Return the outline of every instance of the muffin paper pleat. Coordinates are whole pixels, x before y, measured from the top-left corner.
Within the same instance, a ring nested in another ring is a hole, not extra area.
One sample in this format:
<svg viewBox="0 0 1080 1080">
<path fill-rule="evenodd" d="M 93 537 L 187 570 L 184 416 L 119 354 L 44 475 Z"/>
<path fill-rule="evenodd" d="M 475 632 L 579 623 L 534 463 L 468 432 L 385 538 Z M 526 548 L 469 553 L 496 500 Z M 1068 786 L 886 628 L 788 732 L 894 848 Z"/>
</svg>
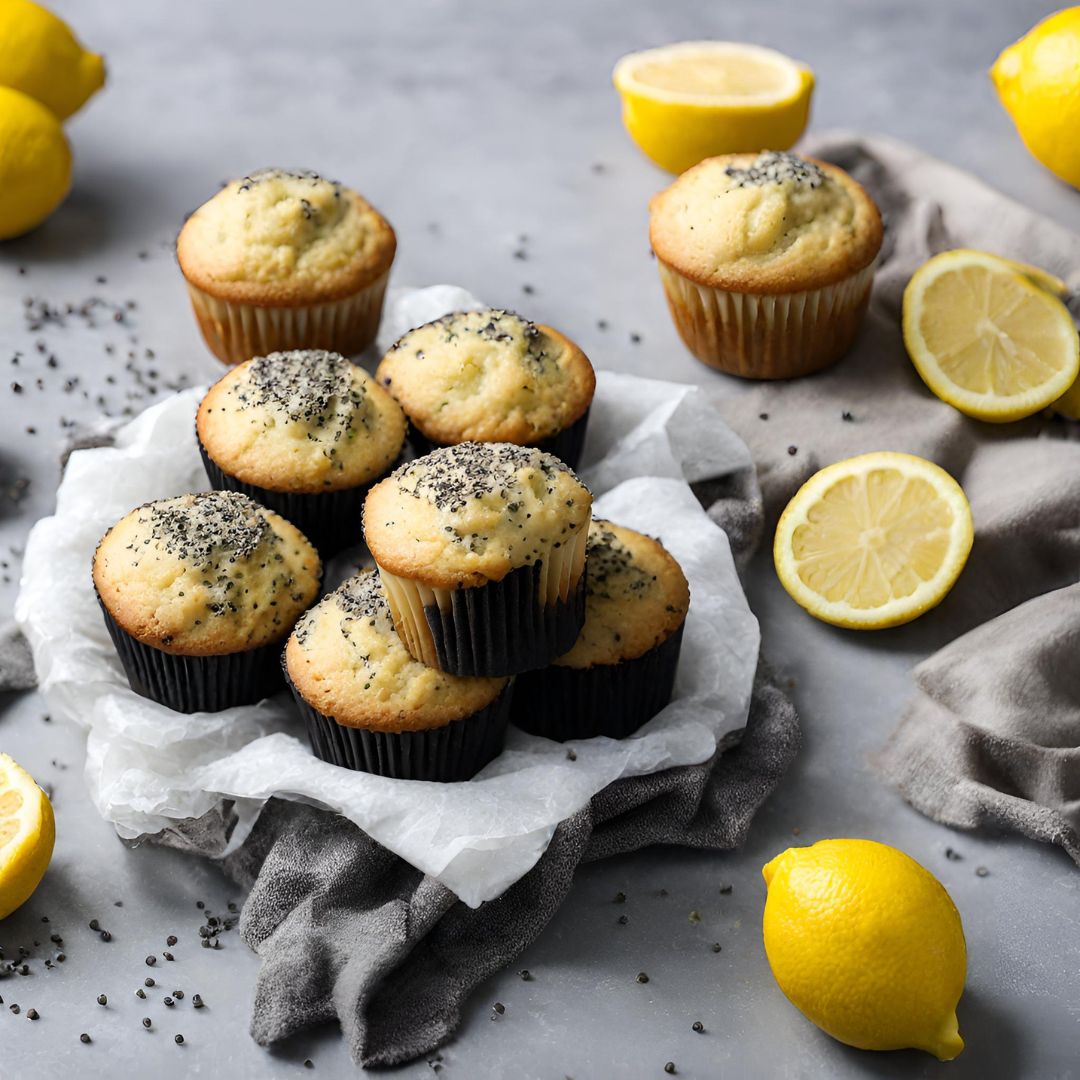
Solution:
<svg viewBox="0 0 1080 1080">
<path fill-rule="evenodd" d="M 379 731 L 343 725 L 313 708 L 301 695 L 286 673 L 286 678 L 308 730 L 313 753 L 322 760 L 350 769 L 397 779 L 448 782 L 468 780 L 502 751 L 509 722 L 512 696 L 512 682 L 486 707 L 467 717 L 433 729 L 397 732 Z"/>
<path fill-rule="evenodd" d="M 235 706 L 252 704 L 276 692 L 283 684 L 279 660 L 281 649 L 280 640 L 245 651 L 219 655 L 191 656 L 167 653 L 137 640 L 118 624 L 99 597 L 99 602 L 107 628 L 115 646 L 131 688 L 136 693 L 182 713 L 213 712 Z"/>
<path fill-rule="evenodd" d="M 455 675 L 503 676 L 543 667 L 572 647 L 584 623 L 585 607 L 584 529 L 579 540 L 550 555 L 548 569 L 540 562 L 513 570 L 500 581 L 470 588 L 432 589 L 380 569 L 380 574 L 398 633 L 412 655 L 421 662 Z"/>
<path fill-rule="evenodd" d="M 658 259 L 658 266 L 673 321 L 687 348 L 703 363 L 732 375 L 754 379 L 784 379 L 809 374 L 824 369 L 839 360 L 851 346 L 862 323 L 873 282 L 875 264 L 824 288 L 786 294 L 764 295 L 728 291 L 695 283 Z"/>
<path fill-rule="evenodd" d="M 551 437 L 529 444 L 558 458 L 573 469 L 578 467 L 583 453 L 590 409 L 591 405 L 576 421 Z M 422 456 L 435 450 L 451 444 L 433 442 L 420 432 L 414 424 L 410 423 L 409 441 L 418 457 Z"/>
<path fill-rule="evenodd" d="M 367 492 L 380 476 L 361 486 L 342 490 L 313 493 L 294 493 L 274 491 L 244 482 L 222 471 L 199 441 L 199 449 L 210 485 L 215 489 L 242 492 L 295 525 L 318 550 L 324 561 L 341 550 L 362 543 L 362 511 Z M 386 472 L 390 471 L 400 463 L 399 458 Z"/>
<path fill-rule="evenodd" d="M 558 741 L 597 737 L 623 738 L 633 733 L 668 704 L 672 695 L 683 635 L 684 623 L 664 642 L 635 659 L 581 669 L 555 665 L 518 676 L 511 721 L 524 731 Z"/>
<path fill-rule="evenodd" d="M 221 300 L 188 282 L 188 291 L 201 333 L 210 351 L 226 364 L 238 364 L 257 356 L 293 349 L 323 349 L 351 356 L 358 354 L 374 341 L 381 315 L 389 274 L 388 270 L 356 293 L 336 300 L 306 305 L 261 306 Z"/>
</svg>

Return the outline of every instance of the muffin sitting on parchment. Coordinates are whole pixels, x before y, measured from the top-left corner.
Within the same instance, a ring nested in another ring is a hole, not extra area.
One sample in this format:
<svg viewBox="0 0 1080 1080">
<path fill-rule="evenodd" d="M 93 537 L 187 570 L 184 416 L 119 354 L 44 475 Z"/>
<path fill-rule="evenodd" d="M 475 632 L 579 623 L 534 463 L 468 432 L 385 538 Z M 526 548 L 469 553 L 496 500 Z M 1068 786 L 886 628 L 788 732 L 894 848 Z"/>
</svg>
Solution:
<svg viewBox="0 0 1080 1080">
<path fill-rule="evenodd" d="M 593 497 L 565 463 L 536 449 L 504 443 L 466 443 L 437 450 L 403 466 L 370 490 L 364 508 L 364 537 L 379 570 L 397 631 L 411 654 L 428 665 L 458 675 L 507 675 L 546 665 L 573 645 L 584 621 L 585 553 Z"/>
<path fill-rule="evenodd" d="M 501 751 L 508 722 L 511 680 L 504 678 L 466 678 L 450 675 L 420 663 L 410 655 L 395 630 L 377 572 L 365 571 L 347 581 L 299 619 L 283 653 L 287 678 L 308 728 L 314 753 L 322 759 L 341 766 L 400 779 L 452 781 L 469 779 Z"/>
<path fill-rule="evenodd" d="M 239 492 L 216 491 L 164 499 L 136 508 L 114 525 L 100 541 L 93 560 L 93 582 L 109 631 L 133 691 L 180 712 L 214 711 L 259 700 L 281 687 L 280 650 L 296 619 L 317 598 L 322 568 L 315 549 L 293 525 Z"/>
<path fill-rule="evenodd" d="M 233 368 L 211 388 L 201 402 L 196 419 L 196 434 L 208 476 L 214 488 L 243 491 L 293 523 L 315 544 L 324 558 L 361 541 L 362 502 L 370 485 L 398 463 L 405 442 L 406 420 L 396 401 L 361 368 L 335 353 L 316 350 L 296 350 L 257 358 Z"/>
<path fill-rule="evenodd" d="M 587 551 L 587 591 L 585 624 L 574 646 L 546 669 L 519 675 L 515 696 L 514 723 L 526 731 L 561 741 L 602 736 L 621 738 L 632 733 L 664 707 L 671 697 L 690 598 L 688 583 L 678 563 L 659 542 L 643 534 L 601 519 L 591 522 Z"/>
<path fill-rule="evenodd" d="M 354 356 L 374 340 L 397 240 L 389 223 L 357 193 L 312 171 L 263 169 L 228 184 L 187 219 L 177 239 L 177 255 L 203 336 L 211 352 L 230 365 L 277 351 L 299 348 L 319 348 Z"/>
<path fill-rule="evenodd" d="M 882 222 L 877 208 L 863 188 L 839 167 L 793 154 L 768 151 L 757 155 L 730 155 L 707 159 L 685 173 L 650 203 L 650 238 L 674 323 L 688 348 L 700 360 L 727 373 L 749 378 L 782 379 L 816 372 L 837 361 L 851 345 L 862 322 L 872 286 L 874 263 L 882 242 Z"/>
<path fill-rule="evenodd" d="M 420 455 L 438 447 L 469 441 L 502 442 L 538 447 L 576 468 L 580 460 L 596 378 L 591 363 L 579 347 L 556 330 L 537 325 L 512 312 L 496 309 L 456 312 L 412 330 L 397 341 L 379 365 L 375 377 L 401 404 L 411 421 L 411 441 Z"/>
</svg>

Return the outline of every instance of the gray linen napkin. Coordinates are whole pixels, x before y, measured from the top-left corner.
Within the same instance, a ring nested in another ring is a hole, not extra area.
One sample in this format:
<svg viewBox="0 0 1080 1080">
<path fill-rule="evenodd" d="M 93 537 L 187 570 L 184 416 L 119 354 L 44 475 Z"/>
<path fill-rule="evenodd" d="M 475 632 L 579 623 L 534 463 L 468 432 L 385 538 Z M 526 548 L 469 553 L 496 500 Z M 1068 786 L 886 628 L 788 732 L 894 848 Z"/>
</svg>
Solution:
<svg viewBox="0 0 1080 1080">
<path fill-rule="evenodd" d="M 443 1043 L 459 1025 L 461 1005 L 476 985 L 512 960 L 534 940 L 566 897 L 577 864 L 663 842 L 723 851 L 740 844 L 756 810 L 778 782 L 799 748 L 798 722 L 791 701 L 760 673 L 746 728 L 708 763 L 615 782 L 557 828 L 551 844 L 534 869 L 497 899 L 470 910 L 444 887 L 385 850 L 344 818 L 310 807 L 272 800 L 249 839 L 225 867 L 250 892 L 241 916 L 241 934 L 262 959 L 251 1033 L 260 1044 L 272 1044 L 312 1024 L 338 1018 L 354 1059 L 365 1066 L 390 1065 L 416 1058 Z"/>
<path fill-rule="evenodd" d="M 1074 585 L 1080 574 L 1080 425 L 1047 414 L 1009 425 L 989 425 L 966 418 L 929 394 L 906 355 L 900 329 L 901 294 L 912 272 L 930 255 L 954 247 L 980 248 L 1042 266 L 1080 290 L 1080 238 L 995 192 L 968 175 L 895 141 L 833 135 L 810 142 L 806 149 L 847 169 L 865 184 L 883 210 L 887 238 L 865 328 L 852 353 L 830 372 L 790 383 L 756 385 L 743 395 L 716 395 L 724 419 L 748 442 L 758 467 L 768 524 L 812 472 L 843 457 L 878 449 L 904 450 L 936 460 L 961 482 L 972 505 L 977 537 L 968 565 L 946 602 L 912 626 L 876 633 L 872 644 L 917 654 L 953 642 L 915 669 L 919 694 L 877 761 L 881 774 L 917 808 L 940 821 L 968 828 L 988 822 L 1060 844 L 1076 858 L 1080 811 L 1080 685 L 1075 658 L 1080 626 L 1080 595 Z"/>
</svg>

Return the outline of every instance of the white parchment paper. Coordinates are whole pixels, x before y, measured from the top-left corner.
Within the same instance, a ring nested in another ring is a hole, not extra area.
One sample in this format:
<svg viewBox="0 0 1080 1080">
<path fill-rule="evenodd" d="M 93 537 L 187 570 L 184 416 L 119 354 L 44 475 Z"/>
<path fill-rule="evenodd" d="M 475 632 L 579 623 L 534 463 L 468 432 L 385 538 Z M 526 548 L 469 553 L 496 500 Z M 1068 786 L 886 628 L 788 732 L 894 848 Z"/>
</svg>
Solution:
<svg viewBox="0 0 1080 1080">
<path fill-rule="evenodd" d="M 316 803 L 340 812 L 385 846 L 446 885 L 471 907 L 499 895 L 535 865 L 558 825 L 613 780 L 707 760 L 724 734 L 745 724 L 759 644 L 759 630 L 740 586 L 725 534 L 703 513 L 688 482 L 752 468 L 748 451 L 692 387 L 600 371 L 582 475 L 597 496 L 594 513 L 661 538 L 688 574 L 692 597 L 673 702 L 631 738 L 558 744 L 511 729 L 506 751 L 470 783 L 444 784 L 393 780 L 342 769 L 314 758 L 288 695 L 214 714 L 181 715 L 134 694 L 129 688 L 105 628 L 91 585 L 90 564 L 98 540 L 115 521 L 140 503 L 207 487 L 193 433 L 194 414 L 204 388 L 191 389 L 160 402 L 117 431 L 115 446 L 73 453 L 57 494 L 57 513 L 36 523 L 28 540 L 16 616 L 31 644 L 41 690 L 53 711 L 87 728 L 86 780 L 95 805 L 125 839 L 158 832 L 178 820 L 199 817 L 227 797 L 235 800 L 240 820 L 230 839 L 230 850 L 243 843 L 265 800 L 274 795 Z M 411 326 L 479 302 L 455 286 L 393 292 L 378 343 L 382 349 Z"/>
</svg>

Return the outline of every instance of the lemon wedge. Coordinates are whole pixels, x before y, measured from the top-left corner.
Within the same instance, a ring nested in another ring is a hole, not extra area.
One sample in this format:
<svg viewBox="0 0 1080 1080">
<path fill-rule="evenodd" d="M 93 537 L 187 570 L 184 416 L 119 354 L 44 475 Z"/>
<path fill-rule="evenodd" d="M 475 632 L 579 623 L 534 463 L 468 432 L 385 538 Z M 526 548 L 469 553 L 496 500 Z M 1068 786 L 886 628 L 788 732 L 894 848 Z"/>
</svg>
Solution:
<svg viewBox="0 0 1080 1080">
<path fill-rule="evenodd" d="M 814 79 L 808 67 L 774 50 L 743 43 L 708 41 L 684 42 L 629 54 L 617 61 L 612 80 L 622 99 L 624 124 L 635 143 L 654 163 L 673 173 L 680 173 L 706 158 L 720 154 L 789 149 L 806 128 Z"/>
<path fill-rule="evenodd" d="M 1050 405 L 1067 391 L 1080 373 L 1080 340 L 1068 309 L 1054 293 L 1059 279 L 992 255 L 962 248 L 933 257 L 913 275 L 903 295 L 903 335 L 907 350 L 918 372 L 935 395 L 968 416 L 991 422 L 1008 422 L 1026 417 Z"/>
<path fill-rule="evenodd" d="M 837 626 L 859 629 L 880 629 L 907 623 L 938 604 L 952 588 L 966 561 L 974 538 L 970 506 L 959 484 L 938 465 L 913 455 L 883 450 L 847 459 L 819 471 L 796 493 L 782 514 L 774 539 L 774 561 L 781 583 L 794 600 L 814 617 Z"/>
<path fill-rule="evenodd" d="M 51 859 L 55 837 L 54 817 L 50 801 L 31 776 L 8 755 L 0 752 L 0 919 L 4 918 L 24 903 L 32 894 L 42 879 Z"/>
</svg>

